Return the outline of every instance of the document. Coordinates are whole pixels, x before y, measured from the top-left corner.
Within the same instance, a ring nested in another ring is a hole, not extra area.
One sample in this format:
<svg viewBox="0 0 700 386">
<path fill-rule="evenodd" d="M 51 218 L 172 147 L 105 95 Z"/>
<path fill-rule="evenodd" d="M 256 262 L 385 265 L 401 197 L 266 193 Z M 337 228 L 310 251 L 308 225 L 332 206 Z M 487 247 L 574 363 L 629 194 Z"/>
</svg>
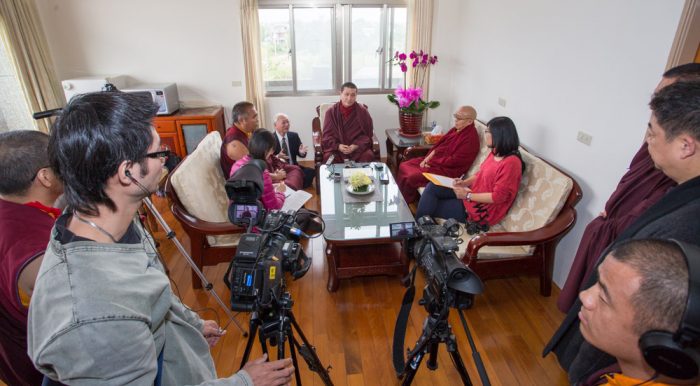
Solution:
<svg viewBox="0 0 700 386">
<path fill-rule="evenodd" d="M 287 187 L 284 193 L 285 195 L 285 201 L 281 210 L 284 211 L 291 210 L 296 211 L 300 209 L 312 196 L 311 194 L 305 191 L 301 190 L 296 191 L 288 187 Z"/>
<path fill-rule="evenodd" d="M 442 186 L 449 188 L 453 188 L 454 186 L 453 187 L 454 178 L 435 174 L 429 173 L 424 172 L 423 175 L 425 177 L 431 182 L 435 184 L 435 185 Z"/>
</svg>

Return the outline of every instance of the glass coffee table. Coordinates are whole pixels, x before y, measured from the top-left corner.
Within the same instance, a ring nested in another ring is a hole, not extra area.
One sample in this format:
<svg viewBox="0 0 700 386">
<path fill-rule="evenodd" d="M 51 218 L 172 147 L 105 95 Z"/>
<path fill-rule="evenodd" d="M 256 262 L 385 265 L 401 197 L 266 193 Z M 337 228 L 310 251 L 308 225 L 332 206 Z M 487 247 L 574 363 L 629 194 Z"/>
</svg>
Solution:
<svg viewBox="0 0 700 386">
<path fill-rule="evenodd" d="M 389 179 L 389 183 L 376 185 L 382 201 L 345 203 L 343 190 L 348 186 L 341 176 L 338 182 L 334 181 L 331 171 L 343 172 L 343 164 L 336 164 L 329 167 L 324 165 L 320 166 L 318 183 L 320 187 L 321 215 L 325 223 L 324 238 L 326 242 L 326 255 L 329 267 L 329 273 L 327 287 L 331 293 L 339 288 L 339 280 L 361 276 L 380 275 L 396 275 L 405 276 L 408 272 L 408 259 L 399 240 L 389 238 L 389 224 L 399 222 L 413 222 L 414 218 L 404 200 L 392 175 L 384 163 L 376 163 L 384 167 L 381 171 L 374 168 L 368 168 L 368 172 L 379 182 L 381 172 L 385 171 Z"/>
</svg>

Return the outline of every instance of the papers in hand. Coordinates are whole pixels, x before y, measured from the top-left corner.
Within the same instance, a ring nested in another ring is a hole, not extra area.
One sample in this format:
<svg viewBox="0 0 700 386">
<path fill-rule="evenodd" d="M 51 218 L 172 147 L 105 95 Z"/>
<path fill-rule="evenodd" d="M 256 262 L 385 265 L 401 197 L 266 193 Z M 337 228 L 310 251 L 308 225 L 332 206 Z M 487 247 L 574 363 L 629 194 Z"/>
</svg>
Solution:
<svg viewBox="0 0 700 386">
<path fill-rule="evenodd" d="M 454 178 L 449 177 L 435 174 L 429 173 L 424 172 L 423 175 L 425 177 L 431 182 L 436 185 L 441 186 L 443 186 L 449 188 L 454 188 Z"/>
<path fill-rule="evenodd" d="M 284 211 L 290 210 L 295 211 L 299 210 L 312 196 L 311 194 L 305 191 L 301 190 L 296 191 L 288 187 L 284 192 L 285 197 L 285 201 L 281 210 Z"/>
</svg>

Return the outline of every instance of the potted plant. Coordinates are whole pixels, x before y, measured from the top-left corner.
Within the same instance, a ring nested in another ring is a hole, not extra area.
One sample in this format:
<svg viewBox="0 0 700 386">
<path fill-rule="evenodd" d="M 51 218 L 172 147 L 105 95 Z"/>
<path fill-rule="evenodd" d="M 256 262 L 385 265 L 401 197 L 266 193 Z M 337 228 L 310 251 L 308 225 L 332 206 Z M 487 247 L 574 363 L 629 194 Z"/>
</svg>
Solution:
<svg viewBox="0 0 700 386">
<path fill-rule="evenodd" d="M 436 108 L 441 104 L 437 101 L 427 101 L 422 100 L 423 92 L 422 86 L 426 78 L 429 66 L 436 64 L 438 60 L 437 56 L 433 56 L 422 51 L 419 52 L 413 51 L 408 54 L 397 51 L 391 60 L 394 64 L 399 66 L 404 75 L 404 85 L 397 87 L 393 94 L 387 96 L 389 101 L 398 106 L 399 112 L 400 134 L 407 136 L 420 136 L 420 130 L 424 111 L 429 108 Z M 406 87 L 406 74 L 408 67 L 407 60 L 413 69 L 412 73 L 411 86 Z"/>
</svg>

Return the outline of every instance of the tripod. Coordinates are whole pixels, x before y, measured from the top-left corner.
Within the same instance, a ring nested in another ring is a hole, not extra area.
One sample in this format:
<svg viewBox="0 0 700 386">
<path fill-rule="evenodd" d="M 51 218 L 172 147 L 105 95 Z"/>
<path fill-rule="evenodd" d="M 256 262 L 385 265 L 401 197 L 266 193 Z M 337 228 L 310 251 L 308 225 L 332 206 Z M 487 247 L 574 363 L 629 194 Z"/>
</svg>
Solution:
<svg viewBox="0 0 700 386">
<path fill-rule="evenodd" d="M 197 266 L 180 242 L 176 237 L 175 233 L 168 225 L 149 198 L 145 197 L 143 201 L 158 222 L 164 230 L 168 239 L 172 240 L 179 251 L 185 258 L 193 270 L 199 277 L 205 289 L 207 290 L 227 315 L 244 337 L 248 336 L 248 332 L 244 330 L 235 318 L 235 316 L 227 306 L 223 302 L 216 292 L 213 290 L 213 286 L 206 278 L 201 270 Z"/>
<path fill-rule="evenodd" d="M 402 386 L 407 386 L 411 384 L 419 367 L 427 353 L 428 356 L 427 367 L 431 370 L 437 370 L 437 357 L 439 344 L 443 342 L 465 386 L 472 386 L 472 382 L 459 352 L 456 339 L 448 322 L 449 309 L 448 305 L 443 305 L 440 310 L 431 312 L 425 322 L 422 333 L 413 349 L 409 351 L 406 366 L 403 372 L 399 377 L 403 377 Z M 475 347 L 472 336 L 461 309 L 457 309 L 471 348 L 473 358 L 481 380 L 484 386 L 491 386 L 487 375 L 480 356 Z M 425 308 L 436 308 L 433 304 Z"/>
<path fill-rule="evenodd" d="M 298 324 L 291 310 L 293 303 L 289 292 L 283 292 L 280 298 L 272 301 L 272 307 L 252 312 L 250 322 L 250 331 L 241 363 L 241 368 L 247 363 L 252 349 L 254 337 L 257 331 L 263 353 L 268 354 L 269 359 L 267 343 L 269 341 L 271 346 L 278 345 L 278 359 L 283 359 L 285 355 L 285 347 L 288 342 L 295 373 L 296 385 L 302 386 L 296 351 L 303 357 L 310 370 L 319 374 L 325 386 L 333 386 L 327 369 L 322 364 L 314 348 L 309 342 Z M 301 340 L 301 345 L 294 335 L 295 329 Z"/>
</svg>

